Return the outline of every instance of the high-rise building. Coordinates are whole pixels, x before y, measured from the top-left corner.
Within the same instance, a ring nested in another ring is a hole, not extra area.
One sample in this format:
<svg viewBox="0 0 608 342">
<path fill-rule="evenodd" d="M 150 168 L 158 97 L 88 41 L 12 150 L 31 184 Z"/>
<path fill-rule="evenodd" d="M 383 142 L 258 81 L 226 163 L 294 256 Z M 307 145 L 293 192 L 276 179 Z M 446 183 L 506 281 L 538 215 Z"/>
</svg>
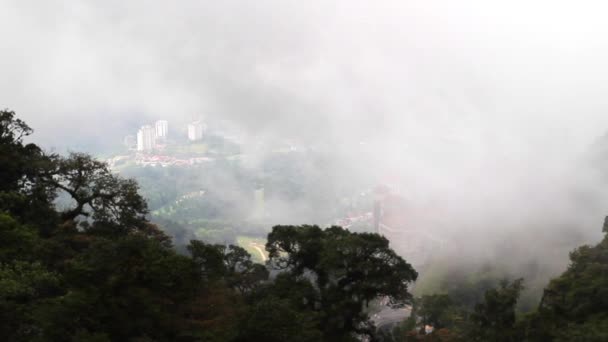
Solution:
<svg viewBox="0 0 608 342">
<path fill-rule="evenodd" d="M 201 140 L 203 136 L 204 131 L 206 127 L 201 121 L 196 121 L 189 124 L 188 125 L 188 138 L 189 140 L 194 141 Z"/>
<path fill-rule="evenodd" d="M 168 122 L 165 120 L 158 120 L 155 124 L 156 137 L 165 139 L 167 137 L 168 129 Z"/>
<path fill-rule="evenodd" d="M 137 134 L 137 151 L 147 151 L 152 150 L 155 146 L 155 131 L 153 127 L 148 125 L 145 125 L 140 128 Z"/>
</svg>

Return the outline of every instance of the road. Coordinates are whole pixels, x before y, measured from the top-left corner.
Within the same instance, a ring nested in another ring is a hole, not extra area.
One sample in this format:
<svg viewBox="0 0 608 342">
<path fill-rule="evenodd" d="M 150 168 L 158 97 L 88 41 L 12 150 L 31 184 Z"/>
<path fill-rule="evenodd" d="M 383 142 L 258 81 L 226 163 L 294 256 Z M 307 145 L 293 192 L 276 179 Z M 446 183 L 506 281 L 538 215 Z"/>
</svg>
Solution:
<svg viewBox="0 0 608 342">
<path fill-rule="evenodd" d="M 408 317 L 411 312 L 411 308 L 409 307 L 397 309 L 394 309 L 387 307 L 382 310 L 376 314 L 372 315 L 372 320 L 376 326 L 380 329 L 389 325 L 402 321 Z"/>
<path fill-rule="evenodd" d="M 262 259 L 263 262 L 266 262 L 267 258 L 262 249 L 258 246 L 253 243 L 250 243 L 250 246 L 256 250 L 260 255 Z"/>
</svg>

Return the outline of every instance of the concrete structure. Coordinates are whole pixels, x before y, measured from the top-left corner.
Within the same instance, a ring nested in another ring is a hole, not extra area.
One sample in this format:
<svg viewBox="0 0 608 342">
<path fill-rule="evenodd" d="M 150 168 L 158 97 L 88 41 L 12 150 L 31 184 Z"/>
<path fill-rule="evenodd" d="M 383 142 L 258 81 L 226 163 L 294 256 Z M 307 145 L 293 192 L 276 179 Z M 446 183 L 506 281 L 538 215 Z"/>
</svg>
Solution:
<svg viewBox="0 0 608 342">
<path fill-rule="evenodd" d="M 152 150 L 155 146 L 155 137 L 156 137 L 154 128 L 148 125 L 145 125 L 140 128 L 137 134 L 137 151 L 148 151 Z"/>
<path fill-rule="evenodd" d="M 188 125 L 188 139 L 191 141 L 197 141 L 202 139 L 205 128 L 206 128 L 204 124 L 199 120 L 200 121 L 195 121 L 189 124 Z"/>
<path fill-rule="evenodd" d="M 160 120 L 155 123 L 155 127 L 156 137 L 165 139 L 167 137 L 168 129 L 168 122 L 165 120 Z"/>
</svg>

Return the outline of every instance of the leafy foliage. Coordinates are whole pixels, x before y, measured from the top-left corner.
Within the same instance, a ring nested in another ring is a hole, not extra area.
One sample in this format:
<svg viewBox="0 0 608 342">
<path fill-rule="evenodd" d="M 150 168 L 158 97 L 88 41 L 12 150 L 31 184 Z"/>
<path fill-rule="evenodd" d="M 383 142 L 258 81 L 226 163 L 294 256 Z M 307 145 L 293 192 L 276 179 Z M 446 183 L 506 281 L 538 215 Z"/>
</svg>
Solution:
<svg viewBox="0 0 608 342">
<path fill-rule="evenodd" d="M 415 270 L 392 250 L 388 246 L 388 239 L 375 234 L 361 233 L 352 233 L 339 227 L 333 227 L 323 230 L 316 226 L 276 226 L 269 235 L 266 248 L 269 252 L 270 262 L 275 268 L 287 271 L 295 277 L 305 277 L 312 280 L 314 286 L 317 290 L 318 304 L 322 313 L 321 327 L 325 335 L 337 339 L 342 339 L 354 332 L 371 335 L 368 318 L 363 309 L 374 299 L 380 297 L 389 297 L 393 306 L 406 305 L 412 298 L 408 291 L 408 285 L 416 279 L 417 275 Z"/>
<path fill-rule="evenodd" d="M 117 176 L 106 165 L 85 154 L 75 153 L 65 156 L 44 153 L 38 146 L 22 141 L 33 131 L 12 112 L 0 110 L 0 336 L 7 341 L 354 341 L 362 340 L 503 341 L 605 341 L 608 337 L 608 236 L 596 246 L 583 246 L 570 253 L 571 264 L 563 274 L 550 282 L 536 311 L 518 316 L 516 305 L 523 287 L 523 280 L 505 281 L 496 286 L 484 277 L 465 290 L 450 288 L 447 294 L 432 294 L 413 299 L 409 290 L 419 273 L 392 250 L 387 239 L 376 234 L 356 233 L 337 227 L 322 229 L 317 226 L 276 226 L 268 236 L 266 247 L 270 259 L 267 265 L 257 264 L 242 247 L 192 240 L 184 250 L 176 251 L 166 233 L 148 220 L 148 208 L 135 181 Z M 394 307 L 412 306 L 411 317 L 388 334 L 377 332 L 367 313 L 368 306 L 381 297 Z M 185 241 L 190 237 L 179 223 L 167 220 L 166 224 Z"/>
<path fill-rule="evenodd" d="M 531 341 L 572 341 L 576 340 L 587 341 L 601 341 L 608 335 L 608 235 L 596 246 L 583 246 L 577 249 L 570 254 L 571 263 L 567 270 L 559 277 L 552 280 L 546 288 L 537 312 L 529 316 L 522 322 L 522 326 Z"/>
<path fill-rule="evenodd" d="M 515 329 L 516 316 L 515 307 L 520 293 L 523 288 L 523 279 L 519 279 L 512 282 L 503 281 L 498 288 L 488 290 L 485 294 L 485 298 L 484 302 L 477 304 L 471 316 L 472 329 L 469 333 L 471 336 L 472 340 L 486 341 L 490 340 L 495 341 L 518 341 L 517 333 Z"/>
<path fill-rule="evenodd" d="M 289 267 L 277 271 L 253 262 L 251 256 L 240 246 L 213 244 L 192 240 L 180 254 L 173 247 L 171 241 L 160 228 L 148 221 L 148 208 L 135 181 L 117 176 L 103 163 L 86 154 L 74 153 L 67 156 L 47 155 L 34 144 L 24 145 L 23 138 L 33 131 L 11 111 L 1 111 L 0 116 L 0 295 L 0 336 L 9 341 L 315 341 L 354 340 L 357 334 L 374 335 L 362 307 L 378 296 L 390 296 L 395 305 L 409 302 L 408 285 L 417 275 L 413 268 L 391 250 L 386 239 L 373 234 L 354 234 L 335 226 L 325 231 L 317 227 L 275 227 L 267 245 L 275 266 L 285 262 Z M 183 230 L 177 223 L 167 221 L 173 231 Z M 298 248 L 282 248 L 292 242 Z"/>
<path fill-rule="evenodd" d="M 455 341 L 604 341 L 608 336 L 608 264 L 608 235 L 596 246 L 583 246 L 573 251 L 570 255 L 571 262 L 567 270 L 560 276 L 552 280 L 545 289 L 543 297 L 536 310 L 523 315 L 518 315 L 516 305 L 523 286 L 523 280 L 519 279 L 511 282 L 503 281 L 498 287 L 487 290 L 481 301 L 476 304 L 472 310 L 446 295 L 436 295 L 424 296 L 416 300 L 409 319 L 394 330 L 392 336 L 399 336 L 398 341 L 438 340 Z M 438 329 L 427 335 L 421 327 L 428 323 Z"/>
</svg>

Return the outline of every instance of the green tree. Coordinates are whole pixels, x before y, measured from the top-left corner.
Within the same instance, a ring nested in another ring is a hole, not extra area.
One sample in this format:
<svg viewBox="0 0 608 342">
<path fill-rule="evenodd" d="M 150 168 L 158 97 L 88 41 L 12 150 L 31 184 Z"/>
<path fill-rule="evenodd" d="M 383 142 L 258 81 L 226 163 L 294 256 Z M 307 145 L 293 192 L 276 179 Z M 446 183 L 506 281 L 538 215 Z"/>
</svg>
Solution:
<svg viewBox="0 0 608 342">
<path fill-rule="evenodd" d="M 66 292 L 48 301 L 39 308 L 38 316 L 42 326 L 43 336 L 49 340 L 63 340 L 67 337 L 85 333 L 103 335 L 114 341 L 124 341 L 140 338 L 149 338 L 155 340 L 174 340 L 181 332 L 181 323 L 184 319 L 181 308 L 196 297 L 200 282 L 200 270 L 192 259 L 179 255 L 164 246 L 160 242 L 136 235 L 113 239 L 98 238 L 66 264 L 64 273 Z"/>
<path fill-rule="evenodd" d="M 269 265 L 281 271 L 270 281 L 267 267 L 252 262 L 250 255 L 241 247 L 209 244 L 193 240 L 188 247 L 191 256 L 177 254 L 166 235 L 147 220 L 148 209 L 136 182 L 116 175 L 103 163 L 86 154 L 74 153 L 67 156 L 47 155 L 36 145 L 23 143 L 23 138 L 33 131 L 11 111 L 1 111 L 0 116 L 0 276 L 0 334 L 8 340 L 73 340 L 109 341 L 118 340 L 242 341 L 257 340 L 280 341 L 353 341 L 365 336 L 374 340 L 374 328 L 365 311 L 367 304 L 380 297 L 388 297 L 392 306 L 402 306 L 411 303 L 408 285 L 418 277 L 416 271 L 389 247 L 388 240 L 376 234 L 353 233 L 338 227 L 323 230 L 316 226 L 276 226 L 268 237 Z M 509 329 L 512 325 L 507 289 L 486 294 L 486 301 L 476 308 L 474 319 L 479 336 L 495 336 L 488 333 L 500 328 Z M 445 315 L 451 305 L 447 297 L 430 296 L 422 299 L 416 311 L 423 321 L 441 327 L 451 322 Z M 588 320 L 565 336 L 580 336 L 586 327 L 594 331 L 603 328 L 601 318 Z M 62 201 L 58 210 L 55 204 L 56 200 Z M 589 254 L 581 249 L 581 258 Z"/>
<path fill-rule="evenodd" d="M 246 250 L 239 246 L 233 245 L 226 246 L 222 245 L 212 245 L 201 241 L 193 240 L 187 247 L 191 254 L 193 259 L 200 267 L 205 278 L 210 282 L 222 280 L 227 286 L 242 293 L 251 292 L 262 283 L 268 279 L 269 273 L 267 269 L 264 265 L 256 264 L 251 259 L 251 255 Z"/>
<path fill-rule="evenodd" d="M 55 192 L 40 181 L 41 171 L 45 165 L 49 165 L 49 157 L 45 156 L 41 149 L 35 144 L 24 144 L 22 139 L 30 135 L 33 131 L 26 123 L 15 117 L 15 113 L 4 109 L 0 114 L 0 210 L 5 211 L 24 222 L 32 223 L 38 225 L 48 224 L 53 225 L 56 215 L 52 203 L 55 197 Z"/>
<path fill-rule="evenodd" d="M 69 195 L 73 205 L 64 210 L 61 216 L 64 221 L 74 220 L 79 217 L 89 218 L 97 222 L 133 230 L 140 228 L 146 221 L 145 216 L 148 212 L 146 202 L 138 193 L 138 185 L 134 180 L 120 178 L 111 172 L 106 163 L 96 160 L 89 155 L 80 153 L 73 153 L 66 157 L 54 156 L 53 167 L 46 170 L 45 181 L 57 190 Z"/>
<path fill-rule="evenodd" d="M 11 191 L 18 191 L 23 185 L 24 177 L 30 176 L 36 172 L 27 162 L 30 157 L 40 155 L 41 151 L 38 147 L 32 144 L 23 145 L 23 138 L 30 135 L 33 131 L 26 123 L 19 119 L 15 119 L 15 113 L 7 110 L 2 110 L 0 113 L 0 166 L 0 179 L 3 179 L 0 183 L 0 191 L 4 192 Z"/>
<path fill-rule="evenodd" d="M 570 253 L 570 264 L 564 273 L 550 282 L 546 287 L 537 312 L 528 316 L 521 325 L 529 341 L 602 341 L 608 338 L 608 235 L 606 235 L 600 243 L 595 246 L 582 246 Z M 606 230 L 606 223 L 602 229 Z"/>
<path fill-rule="evenodd" d="M 289 300 L 271 296 L 266 297 L 255 303 L 249 311 L 246 318 L 243 323 L 242 330 L 237 341 L 257 341 L 280 342 L 286 341 L 303 342 L 315 342 L 321 340 L 322 336 L 316 323 L 315 316 L 311 315 L 307 312 L 298 310 Z"/>
<path fill-rule="evenodd" d="M 304 277 L 312 281 L 318 292 L 318 309 L 321 313 L 321 328 L 326 339 L 331 340 L 352 340 L 356 334 L 372 336 L 374 331 L 363 309 L 374 299 L 380 297 L 389 297 L 391 305 L 398 306 L 410 303 L 411 297 L 407 286 L 418 277 L 416 271 L 390 248 L 388 240 L 376 234 L 360 233 L 352 233 L 339 227 L 333 227 L 323 230 L 316 226 L 275 226 L 269 235 L 266 248 L 269 253 L 270 263 L 273 267 L 287 272 L 296 277 Z"/>
<path fill-rule="evenodd" d="M 476 341 L 520 341 L 521 337 L 515 327 L 516 319 L 516 311 L 515 307 L 523 286 L 523 278 L 510 282 L 503 280 L 499 287 L 486 291 L 483 302 L 476 305 L 470 317 L 471 328 L 468 333 L 471 340 Z"/>
<path fill-rule="evenodd" d="M 454 308 L 454 303 L 448 295 L 444 294 L 437 294 L 435 295 L 427 295 L 423 296 L 417 300 L 415 306 L 417 307 L 416 312 L 420 320 L 423 325 L 431 325 L 436 329 L 440 329 L 451 325 L 452 321 L 450 316 L 451 312 L 450 310 Z"/>
</svg>

